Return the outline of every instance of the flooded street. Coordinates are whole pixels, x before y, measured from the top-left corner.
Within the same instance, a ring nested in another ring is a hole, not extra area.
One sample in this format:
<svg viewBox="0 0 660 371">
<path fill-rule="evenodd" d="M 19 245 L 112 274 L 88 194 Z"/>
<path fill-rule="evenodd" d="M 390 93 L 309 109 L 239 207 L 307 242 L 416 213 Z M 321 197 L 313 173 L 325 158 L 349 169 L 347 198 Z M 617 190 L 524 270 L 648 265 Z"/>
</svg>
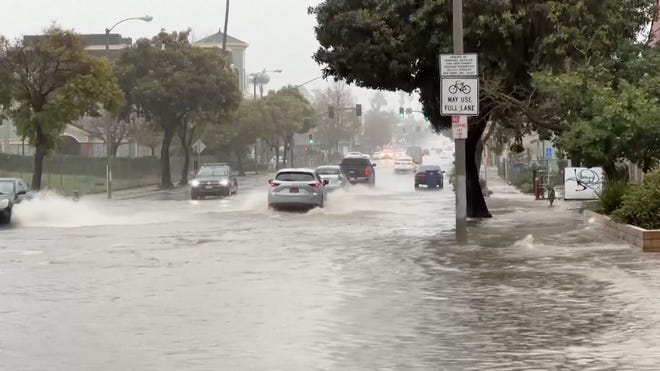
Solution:
<svg viewBox="0 0 660 371">
<path fill-rule="evenodd" d="M 331 193 L 326 208 L 304 213 L 273 212 L 266 208 L 266 182 L 261 178 L 243 185 L 237 197 L 190 202 L 184 190 L 169 196 L 107 202 L 89 198 L 77 203 L 53 197 L 19 205 L 14 226 L 0 231 L 0 370 L 516 370 L 520 369 L 653 370 L 660 364 L 660 257 L 608 240 L 572 209 L 579 205 L 560 203 L 553 208 L 516 193 L 495 178 L 490 184 L 495 193 L 488 201 L 495 218 L 470 225 L 471 245 L 460 248 L 453 243 L 454 195 L 447 180 L 444 191 L 414 191 L 412 175 L 395 175 L 391 167 L 378 165 L 375 190 L 354 186 L 349 192 Z"/>
</svg>

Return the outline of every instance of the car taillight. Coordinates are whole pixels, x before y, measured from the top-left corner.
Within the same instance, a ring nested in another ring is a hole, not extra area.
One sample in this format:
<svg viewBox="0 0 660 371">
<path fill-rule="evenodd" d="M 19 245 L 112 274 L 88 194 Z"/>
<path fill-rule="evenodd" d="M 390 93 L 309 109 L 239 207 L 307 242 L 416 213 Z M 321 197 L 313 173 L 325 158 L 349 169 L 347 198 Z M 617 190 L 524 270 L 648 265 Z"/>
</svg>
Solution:
<svg viewBox="0 0 660 371">
<path fill-rule="evenodd" d="M 309 184 L 311 186 L 315 188 L 319 188 L 321 187 L 321 183 L 317 182 Z"/>
<path fill-rule="evenodd" d="M 370 171 L 369 168 L 365 168 L 364 172 L 365 176 L 369 176 Z"/>
<path fill-rule="evenodd" d="M 270 181 L 269 183 L 272 187 L 276 187 L 280 185 L 281 184 L 274 181 Z"/>
</svg>

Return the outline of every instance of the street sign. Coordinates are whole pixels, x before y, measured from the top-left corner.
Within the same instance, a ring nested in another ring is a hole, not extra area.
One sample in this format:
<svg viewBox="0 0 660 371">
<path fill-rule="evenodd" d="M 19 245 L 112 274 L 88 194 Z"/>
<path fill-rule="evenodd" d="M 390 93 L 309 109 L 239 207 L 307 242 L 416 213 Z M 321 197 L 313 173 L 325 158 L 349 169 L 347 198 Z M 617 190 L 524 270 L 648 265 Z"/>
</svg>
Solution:
<svg viewBox="0 0 660 371">
<path fill-rule="evenodd" d="M 552 159 L 553 154 L 552 147 L 547 147 L 545 150 L 545 158 L 548 159 Z"/>
<path fill-rule="evenodd" d="M 452 133 L 454 139 L 465 139 L 468 137 L 468 133 L 467 116 L 452 116 Z"/>
<path fill-rule="evenodd" d="M 477 54 L 440 54 L 441 62 L 441 76 L 444 77 L 469 76 L 478 76 L 478 61 Z"/>
<path fill-rule="evenodd" d="M 479 113 L 479 78 L 464 78 L 456 77 L 454 78 L 442 78 L 441 85 L 441 114 L 444 116 L 460 115 L 471 116 L 477 116 Z"/>
<path fill-rule="evenodd" d="M 198 154 L 202 153 L 206 147 L 206 146 L 201 140 L 197 140 L 193 145 L 192 147 L 194 151 Z"/>
</svg>

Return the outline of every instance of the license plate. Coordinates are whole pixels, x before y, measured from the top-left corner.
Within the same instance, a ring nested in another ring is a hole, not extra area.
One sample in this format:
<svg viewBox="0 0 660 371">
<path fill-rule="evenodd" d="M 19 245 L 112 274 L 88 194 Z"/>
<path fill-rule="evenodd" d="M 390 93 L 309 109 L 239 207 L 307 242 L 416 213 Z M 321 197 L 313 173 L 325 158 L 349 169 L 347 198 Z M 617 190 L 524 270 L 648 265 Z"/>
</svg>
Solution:
<svg viewBox="0 0 660 371">
<path fill-rule="evenodd" d="M 211 186 L 205 186 L 205 189 L 213 189 L 213 187 Z"/>
<path fill-rule="evenodd" d="M 290 193 L 299 193 L 299 188 L 290 188 Z"/>
</svg>

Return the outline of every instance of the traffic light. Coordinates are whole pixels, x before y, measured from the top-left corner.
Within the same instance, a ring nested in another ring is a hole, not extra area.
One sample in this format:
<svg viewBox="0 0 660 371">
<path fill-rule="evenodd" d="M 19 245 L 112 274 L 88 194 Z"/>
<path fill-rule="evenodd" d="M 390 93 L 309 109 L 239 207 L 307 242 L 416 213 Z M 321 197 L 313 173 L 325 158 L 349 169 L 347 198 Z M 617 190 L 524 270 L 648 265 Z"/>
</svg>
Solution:
<svg viewBox="0 0 660 371">
<path fill-rule="evenodd" d="M 399 110 L 399 115 L 400 119 L 404 119 L 405 117 L 405 112 L 403 107 L 400 107 Z"/>
<path fill-rule="evenodd" d="M 362 108 L 361 104 L 356 104 L 356 114 L 358 117 L 362 116 Z"/>
<path fill-rule="evenodd" d="M 328 117 L 331 119 L 335 118 L 334 117 L 334 107 L 332 106 L 328 106 Z"/>
<path fill-rule="evenodd" d="M 311 145 L 315 144 L 314 143 L 313 135 L 311 134 L 309 134 L 309 144 Z"/>
</svg>

